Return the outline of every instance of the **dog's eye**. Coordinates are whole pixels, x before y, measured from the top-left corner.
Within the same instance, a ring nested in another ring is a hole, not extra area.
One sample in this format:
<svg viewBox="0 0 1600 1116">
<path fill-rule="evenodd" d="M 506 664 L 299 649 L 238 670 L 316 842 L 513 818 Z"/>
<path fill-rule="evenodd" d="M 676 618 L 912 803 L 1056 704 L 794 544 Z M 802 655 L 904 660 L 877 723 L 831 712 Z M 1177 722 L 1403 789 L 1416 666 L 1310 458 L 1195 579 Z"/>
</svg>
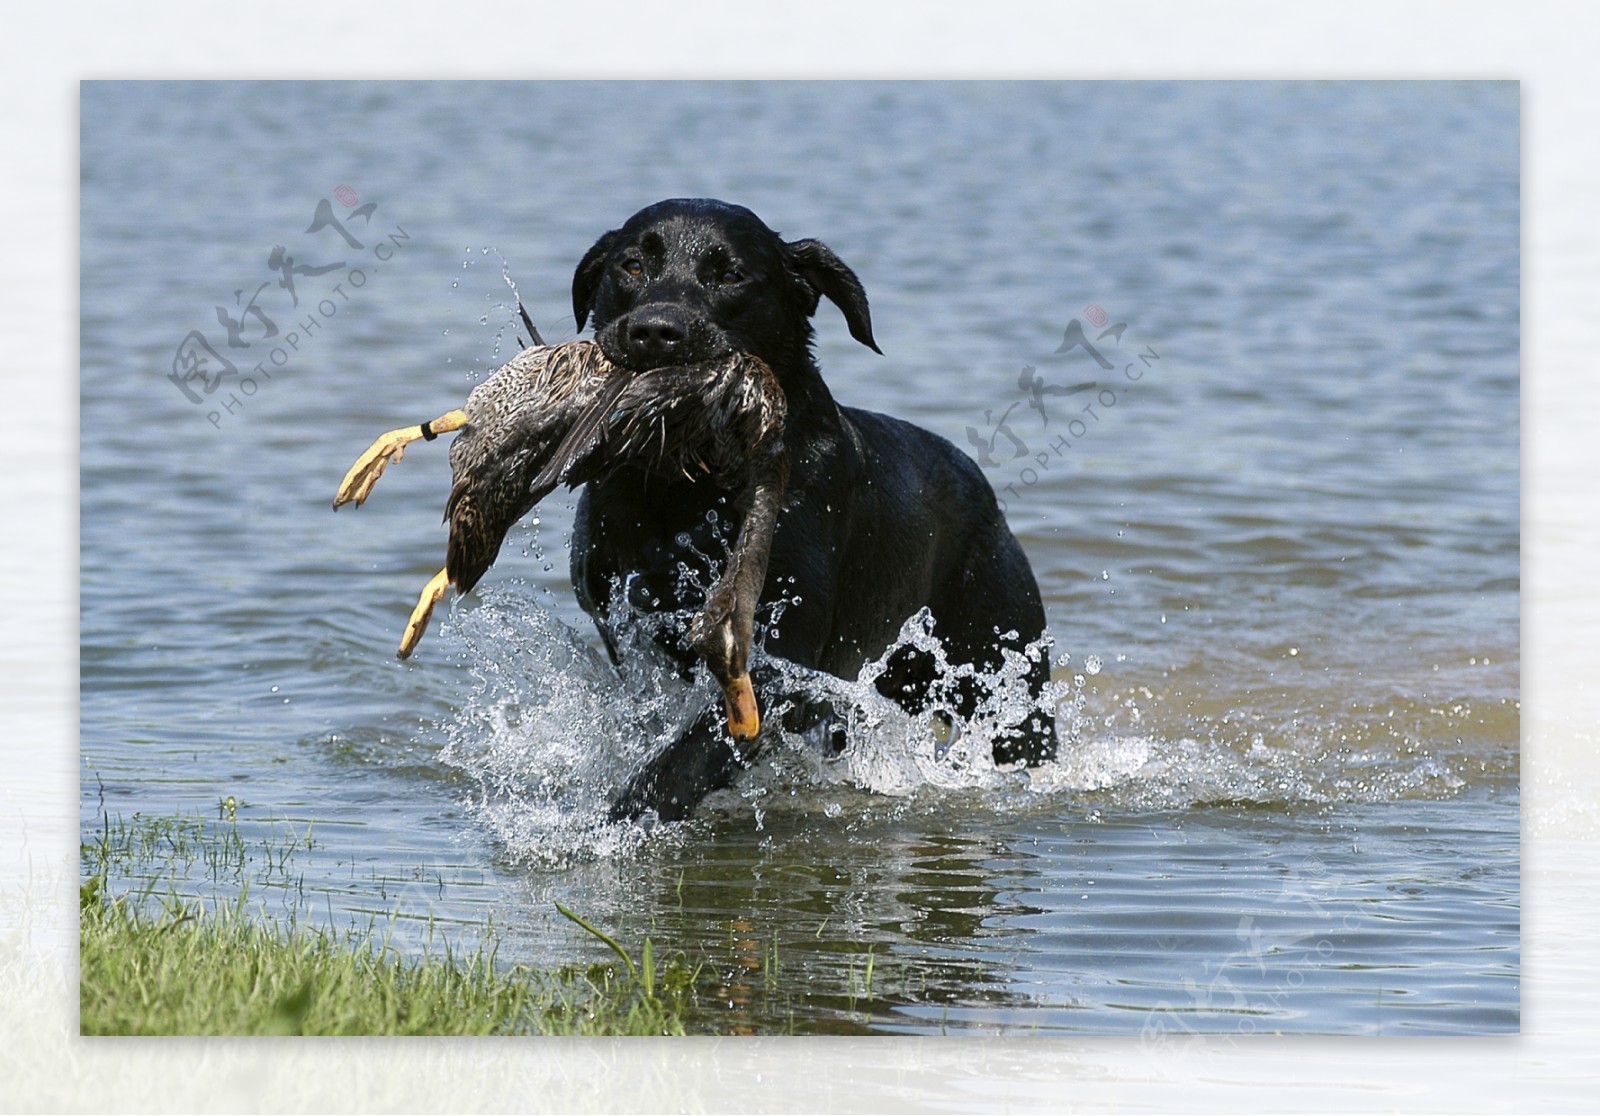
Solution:
<svg viewBox="0 0 1600 1116">
<path fill-rule="evenodd" d="M 736 284 L 744 280 L 745 275 L 738 267 L 730 266 L 722 271 L 719 277 L 719 283 L 725 285 Z"/>
<path fill-rule="evenodd" d="M 622 264 L 623 271 L 631 277 L 636 277 L 641 276 L 644 272 L 644 267 L 641 261 L 637 259 L 629 259 Z"/>
</svg>

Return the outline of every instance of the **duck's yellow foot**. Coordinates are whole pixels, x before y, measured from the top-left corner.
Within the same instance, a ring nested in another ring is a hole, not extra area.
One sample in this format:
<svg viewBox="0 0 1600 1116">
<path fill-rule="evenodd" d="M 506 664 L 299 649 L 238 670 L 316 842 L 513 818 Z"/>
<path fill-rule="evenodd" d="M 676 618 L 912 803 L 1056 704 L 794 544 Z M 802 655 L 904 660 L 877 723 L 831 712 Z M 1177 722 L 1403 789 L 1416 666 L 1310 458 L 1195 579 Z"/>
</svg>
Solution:
<svg viewBox="0 0 1600 1116">
<path fill-rule="evenodd" d="M 730 734 L 736 740 L 752 740 L 758 735 L 760 728 L 759 710 L 749 675 L 744 673 L 731 679 L 724 687 L 725 703 Z"/>
<path fill-rule="evenodd" d="M 435 607 L 443 597 L 449 582 L 447 569 L 441 569 L 425 586 L 410 617 L 397 652 L 397 657 L 402 660 L 407 659 L 425 632 Z"/>
<path fill-rule="evenodd" d="M 419 439 L 431 440 L 439 434 L 457 430 L 468 421 L 465 411 L 458 409 L 449 412 L 430 422 L 391 430 L 379 436 L 348 470 L 333 501 L 334 509 L 352 501 L 359 507 L 368 496 L 379 478 L 390 463 L 402 459 L 406 445 Z"/>
<path fill-rule="evenodd" d="M 412 426 L 387 432 L 379 436 L 346 473 L 333 502 L 334 509 L 352 501 L 359 507 L 364 501 L 390 462 L 403 458 L 404 446 L 422 436 L 420 426 Z"/>
</svg>

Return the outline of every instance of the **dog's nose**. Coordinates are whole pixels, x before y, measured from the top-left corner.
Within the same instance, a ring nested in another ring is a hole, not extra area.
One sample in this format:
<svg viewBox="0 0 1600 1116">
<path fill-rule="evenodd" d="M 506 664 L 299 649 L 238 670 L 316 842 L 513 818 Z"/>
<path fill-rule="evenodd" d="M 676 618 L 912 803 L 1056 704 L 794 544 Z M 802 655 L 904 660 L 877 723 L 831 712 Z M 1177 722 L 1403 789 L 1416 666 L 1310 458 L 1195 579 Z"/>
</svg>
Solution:
<svg viewBox="0 0 1600 1116">
<path fill-rule="evenodd" d="M 683 350 L 687 332 L 679 316 L 663 309 L 634 316 L 630 321 L 627 335 L 628 347 L 633 355 L 653 360 L 672 358 Z"/>
</svg>

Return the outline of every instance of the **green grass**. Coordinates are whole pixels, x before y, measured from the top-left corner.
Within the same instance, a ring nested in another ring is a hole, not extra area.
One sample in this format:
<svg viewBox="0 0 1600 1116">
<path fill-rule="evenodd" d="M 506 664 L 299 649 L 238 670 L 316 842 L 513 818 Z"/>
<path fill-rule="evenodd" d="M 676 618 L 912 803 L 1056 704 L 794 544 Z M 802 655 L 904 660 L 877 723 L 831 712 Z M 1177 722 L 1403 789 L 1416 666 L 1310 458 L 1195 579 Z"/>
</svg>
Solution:
<svg viewBox="0 0 1600 1116">
<path fill-rule="evenodd" d="M 373 931 L 344 933 L 258 921 L 246 915 L 241 904 L 207 911 L 170 900 L 154 914 L 128 898 L 106 900 L 99 877 L 83 885 L 80 898 L 80 1033 L 88 1035 L 482 1035 L 493 1034 L 634 1035 L 684 1034 L 685 1011 L 692 1005 L 695 974 L 680 959 L 658 966 L 647 943 L 644 969 L 636 973 L 610 964 L 543 972 L 518 967 L 499 970 L 489 949 L 465 957 L 400 958 L 387 949 Z"/>
<path fill-rule="evenodd" d="M 682 1035 L 694 1004 L 697 973 L 681 956 L 661 963 L 647 939 L 638 964 L 612 939 L 569 912 L 562 912 L 607 943 L 623 963 L 546 971 L 497 966 L 492 945 L 458 956 L 446 945 L 441 956 L 403 957 L 389 948 L 377 925 L 341 932 L 305 925 L 294 916 L 286 923 L 249 910 L 245 882 L 232 902 L 205 903 L 158 891 L 154 881 L 179 867 L 204 862 L 215 876 L 246 861 L 236 827 L 187 820 L 135 818 L 132 825 L 108 821 L 80 849 L 87 879 L 80 888 L 80 1033 L 87 1035 L 463 1035 L 483 1034 Z M 310 834 L 265 849 L 267 872 L 285 876 L 296 847 L 304 847 Z"/>
</svg>

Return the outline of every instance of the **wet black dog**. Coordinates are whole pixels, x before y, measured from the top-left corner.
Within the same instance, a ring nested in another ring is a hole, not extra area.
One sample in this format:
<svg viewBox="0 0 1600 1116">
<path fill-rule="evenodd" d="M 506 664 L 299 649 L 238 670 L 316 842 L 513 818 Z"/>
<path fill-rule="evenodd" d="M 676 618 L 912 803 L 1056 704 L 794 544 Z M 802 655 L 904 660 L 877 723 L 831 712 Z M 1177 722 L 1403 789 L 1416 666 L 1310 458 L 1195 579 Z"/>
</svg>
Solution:
<svg viewBox="0 0 1600 1116">
<path fill-rule="evenodd" d="M 951 663 L 998 667 L 1003 646 L 1019 650 L 1042 634 L 1046 620 L 1032 571 L 978 466 L 948 441 L 899 419 L 836 405 L 812 357 L 810 319 L 824 295 L 841 309 L 853 338 L 876 351 L 865 292 L 856 276 L 829 248 L 814 239 L 785 242 L 748 209 L 718 201 L 678 199 L 651 205 L 599 239 L 575 269 L 572 300 L 579 329 L 592 315 L 596 340 L 611 362 L 634 371 L 706 360 L 739 350 L 759 356 L 775 371 L 787 398 L 788 486 L 772 547 L 763 605 L 789 595 L 777 632 L 768 632 L 766 650 L 800 665 L 851 678 L 890 645 L 906 620 L 927 606 Z M 572 547 L 572 574 L 579 601 L 595 620 L 615 659 L 622 616 L 612 615 L 612 584 L 621 583 L 633 611 L 672 612 L 697 608 L 710 581 L 706 555 L 723 554 L 736 524 L 726 494 L 709 481 L 669 480 L 626 469 L 584 487 Z M 652 809 L 665 821 L 685 817 L 708 791 L 727 785 L 754 756 L 750 745 L 736 752 L 716 702 L 686 731 L 645 766 L 613 804 L 614 817 L 636 817 Z M 917 713 L 935 701 L 968 716 L 980 697 L 971 683 L 953 694 L 930 694 L 937 672 L 928 656 L 902 650 L 876 685 L 887 696 Z M 996 762 L 1040 763 L 1056 753 L 1054 719 L 1042 711 L 994 747 Z M 758 668 L 754 674 L 763 710 L 795 699 Z M 1035 697 L 1048 679 L 1048 658 L 1039 653 L 1028 677 Z M 687 668 L 690 659 L 670 625 L 660 640 Z M 792 727 L 823 715 L 798 701 L 786 719 Z"/>
</svg>

